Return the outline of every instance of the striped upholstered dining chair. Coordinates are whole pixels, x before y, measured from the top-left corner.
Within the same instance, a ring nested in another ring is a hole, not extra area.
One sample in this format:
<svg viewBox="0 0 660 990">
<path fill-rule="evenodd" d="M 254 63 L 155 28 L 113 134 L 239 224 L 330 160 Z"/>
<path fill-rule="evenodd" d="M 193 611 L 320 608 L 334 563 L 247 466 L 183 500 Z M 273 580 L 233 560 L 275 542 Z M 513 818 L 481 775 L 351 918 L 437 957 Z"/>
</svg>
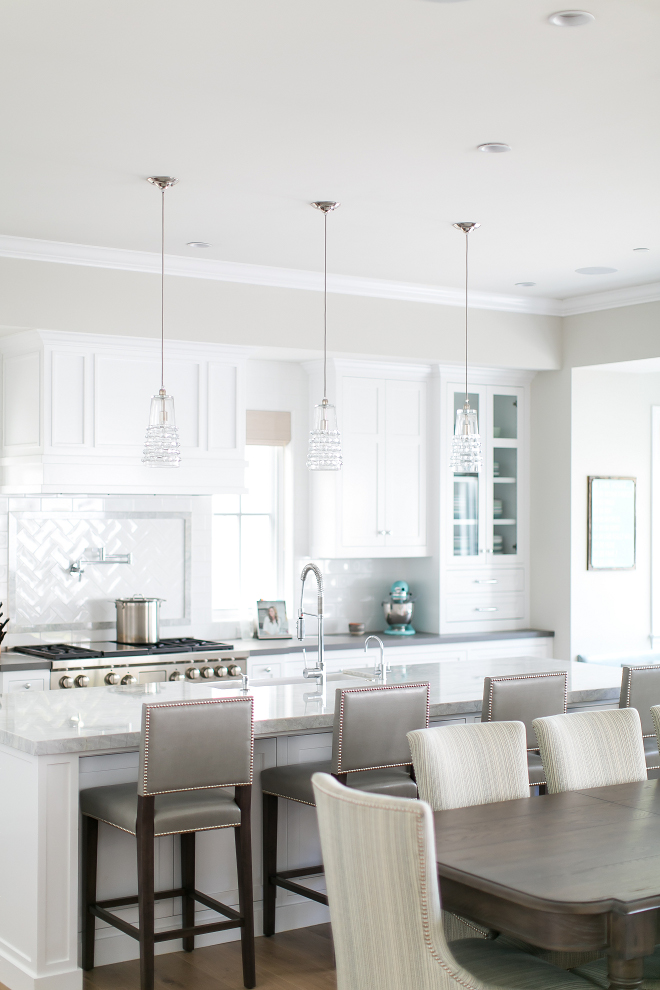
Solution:
<svg viewBox="0 0 660 990">
<path fill-rule="evenodd" d="M 335 948 L 338 990 L 490 990 L 495 986 L 509 990 L 593 990 L 593 985 L 536 957 L 496 941 L 474 938 L 448 943 L 444 933 L 436 868 L 432 812 L 427 803 L 367 793 L 343 786 L 328 774 L 316 774 L 313 780 Z"/>
<path fill-rule="evenodd" d="M 554 793 L 647 780 L 647 772 L 640 716 L 635 708 L 583 712 L 539 718 L 533 722 L 546 775 L 548 793 Z"/>
<path fill-rule="evenodd" d="M 441 727 L 411 731 L 408 736 L 420 798 L 437 811 L 530 797 L 528 774 L 526 733 L 523 723 L 500 721 Z M 448 940 L 479 936 L 485 939 L 491 935 L 490 931 L 447 911 L 444 915 L 445 931 Z"/>
</svg>

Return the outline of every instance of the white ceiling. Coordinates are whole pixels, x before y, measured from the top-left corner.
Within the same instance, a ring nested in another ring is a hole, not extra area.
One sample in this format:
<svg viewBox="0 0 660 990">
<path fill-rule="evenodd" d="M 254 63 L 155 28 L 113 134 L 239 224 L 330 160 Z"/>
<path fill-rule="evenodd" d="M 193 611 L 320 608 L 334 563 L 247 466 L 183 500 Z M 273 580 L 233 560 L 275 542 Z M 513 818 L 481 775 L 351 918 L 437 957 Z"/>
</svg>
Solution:
<svg viewBox="0 0 660 990">
<path fill-rule="evenodd" d="M 549 25 L 546 16 L 563 5 L 552 0 L 192 0 L 114 0 L 107 4 L 80 0 L 0 0 L 3 27 L 0 33 L 1 234 L 146 251 L 159 247 L 159 193 L 143 180 L 149 174 L 175 174 L 182 181 L 168 195 L 168 253 L 201 255 L 184 246 L 192 239 L 212 242 L 203 258 L 317 271 L 322 265 L 322 216 L 307 205 L 315 198 L 339 199 L 343 207 L 329 218 L 329 268 L 337 274 L 450 286 L 462 284 L 462 236 L 450 226 L 455 220 L 478 220 L 483 226 L 471 236 L 473 289 L 560 298 L 657 281 L 660 277 L 660 127 L 660 0 L 583 0 L 597 20 L 586 27 L 561 29 Z M 512 153 L 488 156 L 474 149 L 484 141 L 506 141 Z M 615 275 L 582 276 L 573 269 L 598 265 L 620 269 Z M 535 289 L 515 289 L 518 281 L 537 281 Z"/>
</svg>

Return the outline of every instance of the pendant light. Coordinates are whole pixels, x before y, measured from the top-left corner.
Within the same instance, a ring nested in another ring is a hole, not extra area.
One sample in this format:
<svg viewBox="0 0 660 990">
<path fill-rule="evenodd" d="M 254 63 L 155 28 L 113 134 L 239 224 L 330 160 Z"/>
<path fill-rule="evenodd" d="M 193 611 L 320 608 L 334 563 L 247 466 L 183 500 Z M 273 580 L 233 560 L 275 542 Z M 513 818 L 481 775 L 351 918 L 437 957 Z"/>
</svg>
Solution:
<svg viewBox="0 0 660 990">
<path fill-rule="evenodd" d="M 337 428 L 336 408 L 328 402 L 327 395 L 327 214 L 338 208 L 340 203 L 330 201 L 320 201 L 310 204 L 324 213 L 324 344 L 323 367 L 323 399 L 321 404 L 315 406 L 313 429 L 310 431 L 307 461 L 307 468 L 316 471 L 336 471 L 341 469 L 343 465 L 340 435 Z"/>
<path fill-rule="evenodd" d="M 478 424 L 477 410 L 470 408 L 468 388 L 468 245 L 470 232 L 481 225 L 473 222 L 460 222 L 453 225 L 456 229 L 462 230 L 465 235 L 465 398 L 463 409 L 456 412 L 455 433 L 452 442 L 450 465 L 451 471 L 463 473 L 477 473 L 482 467 L 482 444 Z"/>
<path fill-rule="evenodd" d="M 161 189 L 161 369 L 161 387 L 158 394 L 152 397 L 151 402 L 149 422 L 146 433 L 142 459 L 142 463 L 154 468 L 179 468 L 181 460 L 179 434 L 175 423 L 174 400 L 172 396 L 167 395 L 164 385 L 164 292 L 165 270 L 165 191 L 177 183 L 178 179 L 166 176 L 151 176 L 147 181 Z"/>
</svg>

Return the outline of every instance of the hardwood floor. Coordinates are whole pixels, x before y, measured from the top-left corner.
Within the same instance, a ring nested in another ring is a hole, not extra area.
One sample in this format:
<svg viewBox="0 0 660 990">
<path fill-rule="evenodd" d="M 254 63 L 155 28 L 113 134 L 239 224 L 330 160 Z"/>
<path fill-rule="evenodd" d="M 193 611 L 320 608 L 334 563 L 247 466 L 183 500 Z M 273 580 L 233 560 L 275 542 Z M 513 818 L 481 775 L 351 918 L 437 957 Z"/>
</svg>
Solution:
<svg viewBox="0 0 660 990">
<path fill-rule="evenodd" d="M 260 937 L 256 939 L 257 990 L 336 990 L 333 949 L 330 924 L 326 924 L 280 933 L 268 938 Z M 240 941 L 199 948 L 192 953 L 176 952 L 155 956 L 156 990 L 239 990 L 243 987 L 241 963 Z M 84 974 L 83 990 L 139 990 L 139 960 L 133 960 L 100 967 Z"/>
</svg>

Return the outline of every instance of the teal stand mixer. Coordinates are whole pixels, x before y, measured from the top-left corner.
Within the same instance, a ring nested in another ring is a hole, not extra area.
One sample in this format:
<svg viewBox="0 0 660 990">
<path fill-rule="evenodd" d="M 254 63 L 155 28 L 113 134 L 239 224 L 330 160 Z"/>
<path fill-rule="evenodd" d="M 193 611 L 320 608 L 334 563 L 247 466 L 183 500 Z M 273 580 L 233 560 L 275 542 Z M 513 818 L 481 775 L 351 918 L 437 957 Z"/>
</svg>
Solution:
<svg viewBox="0 0 660 990">
<path fill-rule="evenodd" d="M 411 624 L 414 608 L 414 599 L 410 593 L 409 585 L 406 581 L 398 580 L 393 583 L 390 590 L 390 598 L 382 602 L 386 619 L 387 627 L 384 631 L 385 634 L 398 636 L 409 635 L 414 635 L 416 631 Z"/>
</svg>

